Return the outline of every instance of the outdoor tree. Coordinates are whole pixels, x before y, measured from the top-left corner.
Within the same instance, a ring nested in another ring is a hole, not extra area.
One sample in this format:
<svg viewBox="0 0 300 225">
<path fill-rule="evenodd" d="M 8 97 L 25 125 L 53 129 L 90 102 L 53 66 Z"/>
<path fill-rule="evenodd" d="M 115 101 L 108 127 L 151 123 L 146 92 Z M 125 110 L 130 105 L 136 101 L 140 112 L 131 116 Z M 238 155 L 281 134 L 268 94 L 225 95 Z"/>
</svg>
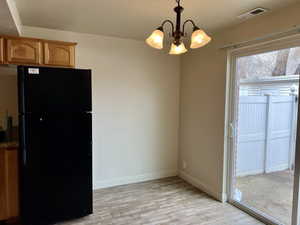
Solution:
<svg viewBox="0 0 300 225">
<path fill-rule="evenodd" d="M 279 76 L 286 75 L 287 65 L 290 52 L 290 49 L 284 49 L 277 52 L 276 62 L 275 67 L 272 73 L 272 76 Z"/>
<path fill-rule="evenodd" d="M 296 75 L 300 75 L 300 47 L 295 47 L 297 48 L 292 48 L 288 49 L 273 51 L 241 57 L 237 59 L 237 66 L 236 68 L 237 74 L 240 79 L 256 79 L 277 76 Z"/>
<path fill-rule="evenodd" d="M 250 56 L 242 57 L 238 59 L 237 73 L 241 79 L 247 79 L 251 78 L 266 77 L 271 76 L 275 66 L 276 56 L 276 54 L 272 53 L 264 53 L 262 54 L 252 55 Z"/>
<path fill-rule="evenodd" d="M 294 74 L 296 75 L 300 75 L 300 65 L 299 63 Z"/>
<path fill-rule="evenodd" d="M 300 62 L 299 57 L 300 59 L 300 48 L 298 47 L 299 48 L 295 48 L 295 50 L 294 57 L 291 58 L 295 59 L 296 63 L 296 68 L 294 72 L 295 75 L 300 75 Z"/>
</svg>

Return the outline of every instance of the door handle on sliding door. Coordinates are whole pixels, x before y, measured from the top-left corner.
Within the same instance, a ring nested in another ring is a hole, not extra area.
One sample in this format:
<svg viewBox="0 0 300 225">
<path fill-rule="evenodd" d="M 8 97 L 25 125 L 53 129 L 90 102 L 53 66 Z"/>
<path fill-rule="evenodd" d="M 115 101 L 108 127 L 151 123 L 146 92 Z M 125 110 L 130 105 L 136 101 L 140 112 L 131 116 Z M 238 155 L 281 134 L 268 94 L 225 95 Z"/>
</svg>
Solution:
<svg viewBox="0 0 300 225">
<path fill-rule="evenodd" d="M 235 136 L 235 127 L 232 122 L 231 124 L 230 122 L 229 126 L 230 130 L 229 128 L 229 136 L 230 138 L 234 138 Z"/>
</svg>

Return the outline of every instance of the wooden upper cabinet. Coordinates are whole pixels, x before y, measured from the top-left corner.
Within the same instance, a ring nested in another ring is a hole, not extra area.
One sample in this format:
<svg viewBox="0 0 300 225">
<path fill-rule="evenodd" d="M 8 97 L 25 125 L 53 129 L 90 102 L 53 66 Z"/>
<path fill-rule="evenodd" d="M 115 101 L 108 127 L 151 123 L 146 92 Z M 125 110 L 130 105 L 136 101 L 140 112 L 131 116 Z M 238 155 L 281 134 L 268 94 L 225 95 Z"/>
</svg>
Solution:
<svg viewBox="0 0 300 225">
<path fill-rule="evenodd" d="M 19 37 L 0 35 L 0 64 L 32 65 L 48 66 L 63 67 L 75 67 L 75 48 L 78 43 L 68 42 L 47 40 L 34 38 Z"/>
<path fill-rule="evenodd" d="M 4 38 L 0 37 L 0 64 L 4 63 Z"/>
<path fill-rule="evenodd" d="M 14 39 L 15 38 L 10 38 L 8 39 L 7 40 L 7 63 L 16 64 L 37 64 L 37 65 L 41 64 L 42 60 L 42 45 L 41 41 L 33 39 L 23 39 L 18 38 Z"/>
<path fill-rule="evenodd" d="M 52 66 L 71 67 L 75 67 L 75 48 L 76 44 L 74 43 L 58 42 L 52 41 L 48 41 L 44 43 L 44 64 L 47 65 Z"/>
</svg>

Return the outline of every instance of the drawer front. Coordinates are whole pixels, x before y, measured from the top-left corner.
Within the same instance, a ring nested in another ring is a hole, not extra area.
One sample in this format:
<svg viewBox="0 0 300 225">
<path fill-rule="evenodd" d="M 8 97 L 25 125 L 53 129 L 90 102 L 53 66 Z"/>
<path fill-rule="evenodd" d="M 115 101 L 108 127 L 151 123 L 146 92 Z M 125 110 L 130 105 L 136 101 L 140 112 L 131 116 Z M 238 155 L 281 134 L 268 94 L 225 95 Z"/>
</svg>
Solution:
<svg viewBox="0 0 300 225">
<path fill-rule="evenodd" d="M 37 65 L 41 64 L 41 59 L 42 55 L 41 53 L 42 47 L 41 42 L 37 40 L 17 39 L 8 39 L 7 42 L 7 62 L 13 64 L 37 64 Z"/>
<path fill-rule="evenodd" d="M 73 67 L 75 66 L 75 45 L 69 44 L 60 43 L 52 42 L 45 42 L 44 45 L 44 64 L 47 65 L 52 66 Z"/>
</svg>

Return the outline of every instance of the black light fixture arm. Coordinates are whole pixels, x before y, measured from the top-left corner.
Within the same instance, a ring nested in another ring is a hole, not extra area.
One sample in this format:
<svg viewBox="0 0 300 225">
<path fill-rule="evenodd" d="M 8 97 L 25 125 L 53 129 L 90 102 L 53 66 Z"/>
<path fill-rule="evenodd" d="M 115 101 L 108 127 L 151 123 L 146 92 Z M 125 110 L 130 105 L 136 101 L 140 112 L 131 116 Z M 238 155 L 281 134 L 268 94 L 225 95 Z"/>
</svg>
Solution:
<svg viewBox="0 0 300 225">
<path fill-rule="evenodd" d="M 166 20 L 164 21 L 163 21 L 162 25 L 157 29 L 163 31 L 164 31 L 163 26 L 164 28 L 165 24 L 169 23 L 170 24 L 171 24 L 172 29 L 172 33 L 171 33 L 173 37 L 174 33 L 174 25 L 172 21 L 170 20 Z"/>
<path fill-rule="evenodd" d="M 198 27 L 197 27 L 194 21 L 190 19 L 186 20 L 183 24 L 183 33 L 185 36 L 185 28 L 186 24 L 190 22 L 193 26 L 193 31 L 194 31 L 198 29 L 200 28 Z"/>
</svg>

